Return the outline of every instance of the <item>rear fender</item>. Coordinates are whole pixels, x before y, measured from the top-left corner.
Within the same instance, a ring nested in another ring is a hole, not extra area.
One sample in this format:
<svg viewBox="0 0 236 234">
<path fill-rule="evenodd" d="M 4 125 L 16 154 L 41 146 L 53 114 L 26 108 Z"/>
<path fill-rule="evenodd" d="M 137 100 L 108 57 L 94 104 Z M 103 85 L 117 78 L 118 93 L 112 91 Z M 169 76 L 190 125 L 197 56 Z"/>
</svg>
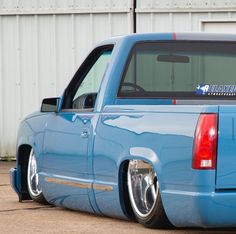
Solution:
<svg viewBox="0 0 236 234">
<path fill-rule="evenodd" d="M 145 147 L 131 147 L 129 150 L 129 156 L 123 158 L 121 159 L 123 160 L 118 162 L 120 166 L 126 161 L 135 160 L 142 160 L 152 165 L 154 169 L 158 176 L 158 180 L 160 180 L 161 182 L 162 170 L 161 163 L 158 156 L 151 148 Z"/>
<path fill-rule="evenodd" d="M 155 152 L 151 149 L 146 147 L 131 147 L 129 151 L 130 155 L 124 158 L 121 159 L 123 160 L 119 162 L 119 182 L 120 200 L 122 209 L 125 215 L 130 219 L 135 219 L 134 216 L 129 197 L 128 189 L 127 180 L 128 165 L 130 160 L 141 160 L 146 162 L 153 166 L 154 169 L 158 176 L 159 181 L 160 180 L 161 174 L 161 164 L 159 158 Z"/>
</svg>

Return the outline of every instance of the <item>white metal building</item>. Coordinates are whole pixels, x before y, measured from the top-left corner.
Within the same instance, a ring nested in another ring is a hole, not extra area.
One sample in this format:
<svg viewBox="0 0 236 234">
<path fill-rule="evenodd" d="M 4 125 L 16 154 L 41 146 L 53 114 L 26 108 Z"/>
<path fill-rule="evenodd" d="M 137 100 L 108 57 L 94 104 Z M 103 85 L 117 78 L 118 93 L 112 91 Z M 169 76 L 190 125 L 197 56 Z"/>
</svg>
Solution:
<svg viewBox="0 0 236 234">
<path fill-rule="evenodd" d="M 28 114 L 39 109 L 42 98 L 60 95 L 67 84 L 90 49 L 99 41 L 108 37 L 136 32 L 192 31 L 225 32 L 236 32 L 236 0 L 0 0 L 0 157 L 15 156 L 16 133 L 20 121 Z"/>
</svg>

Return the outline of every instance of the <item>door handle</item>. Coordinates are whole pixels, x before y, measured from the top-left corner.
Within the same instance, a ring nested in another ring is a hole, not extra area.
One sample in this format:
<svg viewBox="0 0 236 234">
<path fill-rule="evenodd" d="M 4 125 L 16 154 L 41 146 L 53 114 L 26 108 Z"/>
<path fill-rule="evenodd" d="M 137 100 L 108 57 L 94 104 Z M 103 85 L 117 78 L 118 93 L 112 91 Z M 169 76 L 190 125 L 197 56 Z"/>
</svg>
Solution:
<svg viewBox="0 0 236 234">
<path fill-rule="evenodd" d="M 84 138 L 88 138 L 89 134 L 89 130 L 87 129 L 83 129 L 83 131 L 81 133 L 81 137 Z"/>
</svg>

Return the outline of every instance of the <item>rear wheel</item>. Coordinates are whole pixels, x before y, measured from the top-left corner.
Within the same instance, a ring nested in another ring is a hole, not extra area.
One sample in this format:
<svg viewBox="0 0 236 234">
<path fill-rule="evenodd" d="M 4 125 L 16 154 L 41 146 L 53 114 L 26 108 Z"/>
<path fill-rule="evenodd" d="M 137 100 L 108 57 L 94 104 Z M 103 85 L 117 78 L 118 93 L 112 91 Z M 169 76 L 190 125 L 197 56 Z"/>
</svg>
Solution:
<svg viewBox="0 0 236 234">
<path fill-rule="evenodd" d="M 42 204 L 47 204 L 47 202 L 43 195 L 41 186 L 39 180 L 38 170 L 37 163 L 34 151 L 35 150 L 31 149 L 29 157 L 27 173 L 27 180 L 28 190 L 30 195 L 33 200 Z"/>
<path fill-rule="evenodd" d="M 156 174 L 153 168 L 150 164 L 145 162 L 141 160 L 132 160 L 129 162 L 128 173 L 128 188 L 131 205 L 134 213 L 138 222 L 144 225 L 149 228 L 163 228 L 171 226 L 165 213 L 161 199 L 160 193 L 159 182 Z"/>
</svg>

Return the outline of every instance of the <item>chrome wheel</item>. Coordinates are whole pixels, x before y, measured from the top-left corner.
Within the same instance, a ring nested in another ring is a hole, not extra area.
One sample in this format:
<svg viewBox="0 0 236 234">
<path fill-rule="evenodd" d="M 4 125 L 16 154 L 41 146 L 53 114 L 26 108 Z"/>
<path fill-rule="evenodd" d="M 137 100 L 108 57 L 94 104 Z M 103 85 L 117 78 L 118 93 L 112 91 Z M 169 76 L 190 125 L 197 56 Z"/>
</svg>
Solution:
<svg viewBox="0 0 236 234">
<path fill-rule="evenodd" d="M 132 160 L 129 162 L 128 173 L 128 188 L 131 204 L 135 213 L 141 218 L 145 218 L 149 216 L 152 212 L 156 204 L 159 191 L 159 185 L 156 174 L 153 169 L 151 165 L 143 161 L 139 160 Z"/>
<path fill-rule="evenodd" d="M 39 178 L 37 166 L 37 163 L 34 151 L 31 148 L 28 165 L 27 178 L 29 192 L 32 198 L 33 197 L 37 197 L 41 195 L 42 194 L 42 190 L 39 182 Z"/>
</svg>

